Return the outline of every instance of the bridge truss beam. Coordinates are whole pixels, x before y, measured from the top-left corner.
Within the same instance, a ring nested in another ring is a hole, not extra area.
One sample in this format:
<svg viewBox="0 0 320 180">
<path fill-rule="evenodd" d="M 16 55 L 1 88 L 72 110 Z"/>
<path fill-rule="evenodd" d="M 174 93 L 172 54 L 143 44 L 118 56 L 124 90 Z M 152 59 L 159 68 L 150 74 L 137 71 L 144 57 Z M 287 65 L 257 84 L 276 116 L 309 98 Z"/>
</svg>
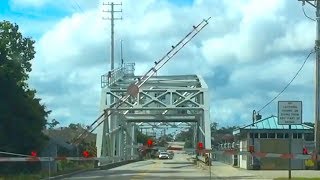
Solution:
<svg viewBox="0 0 320 180">
<path fill-rule="evenodd" d="M 136 130 L 139 128 L 163 128 L 167 127 L 176 128 L 185 128 L 189 127 L 194 128 L 195 138 L 193 139 L 195 146 L 197 141 L 204 142 L 205 148 L 211 149 L 211 139 L 209 109 L 209 94 L 207 85 L 201 77 L 196 75 L 181 75 L 179 76 L 159 76 L 151 77 L 140 89 L 136 97 L 130 97 L 121 106 L 114 109 L 115 113 L 105 119 L 103 125 L 99 127 L 97 134 L 97 151 L 98 157 L 105 156 L 118 157 L 116 156 L 129 157 L 137 155 L 137 151 L 128 147 L 137 145 L 136 141 Z M 126 87 L 133 83 L 137 80 L 138 76 L 128 76 L 118 79 L 109 86 L 102 89 L 101 100 L 101 111 L 114 106 L 112 102 L 116 102 L 125 96 L 127 91 Z"/>
</svg>

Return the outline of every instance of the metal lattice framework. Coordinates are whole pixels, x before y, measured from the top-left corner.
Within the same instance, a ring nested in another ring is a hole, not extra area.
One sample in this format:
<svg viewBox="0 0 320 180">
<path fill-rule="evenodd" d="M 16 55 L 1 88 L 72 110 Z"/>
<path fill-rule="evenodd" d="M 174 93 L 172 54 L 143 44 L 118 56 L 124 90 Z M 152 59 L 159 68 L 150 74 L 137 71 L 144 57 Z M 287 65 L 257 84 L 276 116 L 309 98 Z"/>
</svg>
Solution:
<svg viewBox="0 0 320 180">
<path fill-rule="evenodd" d="M 194 143 L 196 140 L 204 142 L 206 148 L 211 148 L 209 109 L 209 100 L 207 86 L 201 77 L 195 75 L 173 76 L 162 76 L 154 77 L 155 74 L 208 24 L 210 17 L 200 22 L 197 26 L 193 26 L 193 29 L 168 52 L 159 60 L 155 61 L 155 65 L 141 77 L 134 76 L 134 64 L 126 64 L 117 69 L 114 69 L 101 77 L 102 94 L 101 95 L 101 107 L 102 115 L 90 125 L 90 129 L 97 123 L 96 127 L 90 130 L 92 131 L 99 127 L 97 134 L 97 157 L 105 156 L 112 157 L 123 160 L 133 157 L 137 151 L 134 150 L 136 136 L 135 131 L 137 126 L 136 123 L 142 124 L 159 123 L 169 123 L 170 126 L 176 126 L 175 122 L 195 123 L 194 129 L 195 134 Z M 83 138 L 84 132 L 77 139 Z"/>
<path fill-rule="evenodd" d="M 103 156 L 132 156 L 136 151 L 127 149 L 126 145 L 131 146 L 135 146 L 135 128 L 139 127 L 148 128 L 161 128 L 170 127 L 175 128 L 194 127 L 196 132 L 194 141 L 200 141 L 204 142 L 206 148 L 211 148 L 211 137 L 209 111 L 209 99 L 208 88 L 202 77 L 195 75 L 182 75 L 178 76 L 159 76 L 151 77 L 140 89 L 136 97 L 131 97 L 116 109 L 116 113 L 110 116 L 107 121 L 98 131 L 97 144 L 97 151 L 98 157 Z M 127 89 L 126 88 L 137 80 L 140 76 L 135 76 L 126 72 L 126 68 L 115 70 L 124 76 L 114 76 L 118 80 L 109 79 L 109 82 L 101 82 L 110 85 L 102 89 L 101 110 L 106 109 L 113 106 L 113 104 L 126 95 Z M 134 69 L 132 66 L 130 69 Z"/>
</svg>

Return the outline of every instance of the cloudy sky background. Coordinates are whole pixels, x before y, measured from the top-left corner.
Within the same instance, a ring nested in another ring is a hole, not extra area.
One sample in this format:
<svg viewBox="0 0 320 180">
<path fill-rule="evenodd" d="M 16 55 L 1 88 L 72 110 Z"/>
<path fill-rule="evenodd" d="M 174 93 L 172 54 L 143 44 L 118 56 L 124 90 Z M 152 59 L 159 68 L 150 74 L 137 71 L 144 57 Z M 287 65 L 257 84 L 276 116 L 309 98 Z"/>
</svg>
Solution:
<svg viewBox="0 0 320 180">
<path fill-rule="evenodd" d="M 215 1 L 209 0 L 145 0 L 141 1 L 123 0 L 123 14 L 116 14 L 116 18 L 122 16 L 124 20 L 115 22 L 116 64 L 119 65 L 120 40 L 123 40 L 125 62 L 136 62 L 136 74 L 141 75 L 150 68 L 155 60 L 159 58 L 190 31 L 192 26 L 197 24 L 204 18 L 212 17 L 208 26 L 189 44 L 162 69 L 158 75 L 199 74 L 203 76 L 209 86 L 211 97 L 211 120 L 219 123 L 220 126 L 243 125 L 251 122 L 252 109 L 259 110 L 279 92 L 290 81 L 314 46 L 316 24 L 304 16 L 301 3 L 294 0 L 247 0 L 230 2 L 226 0 Z M 0 18 L 16 22 L 25 36 L 29 36 L 36 40 L 36 48 L 37 52 L 29 82 L 33 88 L 37 89 L 38 95 L 52 112 L 49 118 L 55 118 L 63 125 L 80 122 L 89 125 L 98 116 L 100 92 L 100 76 L 109 70 L 110 44 L 110 21 L 101 18 L 111 16 L 101 10 L 108 10 L 108 6 L 102 6 L 103 1 L 95 0 L 1 0 L 0 7 Z M 303 121 L 313 121 L 314 103 L 314 55 L 312 55 L 298 76 L 288 89 L 276 100 L 261 112 L 263 117 L 277 114 L 277 100 L 303 100 Z M 315 17 L 315 10 L 307 4 L 304 9 L 309 16 Z"/>
</svg>

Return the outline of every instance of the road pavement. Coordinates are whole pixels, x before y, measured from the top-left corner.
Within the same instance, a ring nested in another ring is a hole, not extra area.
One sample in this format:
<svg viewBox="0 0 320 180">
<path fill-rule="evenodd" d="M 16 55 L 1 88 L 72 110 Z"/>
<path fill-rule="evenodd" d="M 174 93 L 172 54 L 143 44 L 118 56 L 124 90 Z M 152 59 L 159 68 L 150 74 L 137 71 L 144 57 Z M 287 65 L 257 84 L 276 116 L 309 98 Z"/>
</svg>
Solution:
<svg viewBox="0 0 320 180">
<path fill-rule="evenodd" d="M 189 156 L 185 154 L 175 154 L 174 158 L 170 160 L 157 160 L 159 159 L 151 160 L 141 161 L 129 164 L 119 167 L 107 170 L 98 170 L 81 173 L 65 179 L 68 180 L 79 180 L 90 179 L 99 180 L 105 179 L 128 180 L 148 179 L 153 180 L 159 179 L 174 180 L 178 179 L 201 180 L 206 180 L 210 179 L 210 175 L 208 171 L 203 170 L 197 167 L 189 161 L 187 159 Z M 213 175 L 211 179 L 214 179 Z"/>
</svg>

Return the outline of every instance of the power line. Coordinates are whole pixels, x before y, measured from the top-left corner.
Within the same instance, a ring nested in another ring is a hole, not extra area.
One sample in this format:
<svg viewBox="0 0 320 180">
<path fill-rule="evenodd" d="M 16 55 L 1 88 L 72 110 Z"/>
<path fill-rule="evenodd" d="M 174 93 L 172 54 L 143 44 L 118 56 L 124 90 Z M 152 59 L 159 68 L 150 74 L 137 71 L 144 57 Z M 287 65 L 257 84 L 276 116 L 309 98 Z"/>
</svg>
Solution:
<svg viewBox="0 0 320 180">
<path fill-rule="evenodd" d="M 74 10 L 80 12 L 84 13 L 83 9 L 81 7 L 79 4 L 79 2 L 78 4 L 76 0 L 73 0 L 74 3 L 73 3 L 70 1 L 68 1 Z"/>
<path fill-rule="evenodd" d="M 305 11 L 304 6 L 302 6 L 302 10 L 305 16 L 309 19 L 313 21 L 317 21 L 316 20 L 308 16 Z"/>
<path fill-rule="evenodd" d="M 281 91 L 270 101 L 259 110 L 258 113 L 265 108 L 270 104 L 282 94 L 291 84 L 300 72 L 304 66 L 306 62 L 311 55 L 312 54 L 316 52 L 313 49 L 308 55 L 299 69 L 291 80 L 282 90 L 283 91 Z"/>
<path fill-rule="evenodd" d="M 75 0 L 74 1 L 74 2 L 82 13 L 84 13 L 84 12 L 77 1 Z"/>
</svg>

